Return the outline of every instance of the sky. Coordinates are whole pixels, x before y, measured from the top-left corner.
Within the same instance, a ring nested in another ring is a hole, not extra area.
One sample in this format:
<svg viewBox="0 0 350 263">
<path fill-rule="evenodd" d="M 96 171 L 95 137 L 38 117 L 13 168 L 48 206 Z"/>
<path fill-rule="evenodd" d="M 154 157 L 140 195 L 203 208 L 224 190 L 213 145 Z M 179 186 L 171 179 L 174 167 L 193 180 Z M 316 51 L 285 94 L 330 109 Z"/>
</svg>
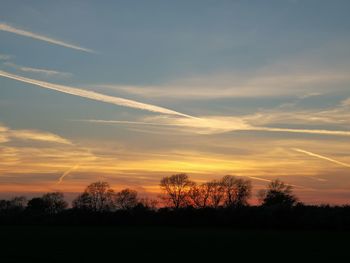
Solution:
<svg viewBox="0 0 350 263">
<path fill-rule="evenodd" d="M 52 191 L 61 191 L 70 196 L 82 191 L 88 183 L 101 180 L 109 182 L 115 189 L 130 187 L 145 195 L 158 195 L 160 178 L 177 173 L 186 173 L 198 183 L 223 177 L 228 174 L 250 179 L 256 191 L 265 187 L 272 180 L 278 178 L 293 186 L 301 201 L 312 204 L 350 204 L 350 30 L 349 1 L 296 0 L 256 1 L 209 1 L 203 0 L 169 1 L 31 1 L 1 0 L 0 6 L 0 198 L 22 193 L 30 195 Z"/>
</svg>

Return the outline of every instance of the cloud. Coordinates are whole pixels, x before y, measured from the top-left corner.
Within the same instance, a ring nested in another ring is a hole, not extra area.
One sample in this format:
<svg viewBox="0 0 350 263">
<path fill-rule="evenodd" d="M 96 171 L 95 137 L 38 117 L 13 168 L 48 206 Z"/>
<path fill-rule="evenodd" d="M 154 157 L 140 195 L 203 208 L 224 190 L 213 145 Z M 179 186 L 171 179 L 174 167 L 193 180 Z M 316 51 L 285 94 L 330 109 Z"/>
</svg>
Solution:
<svg viewBox="0 0 350 263">
<path fill-rule="evenodd" d="M 340 45 L 334 42 L 326 45 L 321 45 L 312 51 L 306 50 L 296 54 L 279 58 L 254 69 L 245 69 L 243 68 L 235 70 L 229 69 L 210 72 L 203 74 L 194 74 L 189 72 L 187 76 L 165 81 L 156 85 L 131 85 L 125 86 L 118 83 L 101 83 L 98 87 L 114 90 L 119 93 L 125 93 L 137 96 L 150 97 L 156 99 L 176 98 L 186 100 L 204 100 L 225 98 L 259 98 L 291 96 L 303 99 L 321 94 L 329 94 L 335 91 L 347 92 L 349 87 L 350 79 L 349 71 L 350 67 L 348 48 L 348 43 Z"/>
<path fill-rule="evenodd" d="M 272 123 L 287 124 L 312 125 L 310 124 L 323 125 L 340 125 L 345 127 L 349 126 L 350 111 L 344 107 L 337 107 L 329 109 L 307 110 L 294 110 L 294 111 L 289 108 L 288 107 L 287 111 L 281 107 L 277 109 L 267 110 L 261 111 L 247 117 L 246 118 L 248 121 L 253 122 L 257 125 L 261 126 Z"/>
<path fill-rule="evenodd" d="M 31 32 L 17 28 L 14 27 L 4 23 L 0 23 L 0 30 L 3 31 L 8 32 L 27 37 L 43 41 L 48 43 L 65 47 L 85 52 L 93 53 L 93 50 L 82 47 L 64 42 L 65 41 L 58 40 L 45 36 Z"/>
<path fill-rule="evenodd" d="M 137 140 L 134 144 L 118 139 L 101 143 L 104 138 L 99 138 L 98 141 L 90 140 L 88 148 L 77 145 L 41 145 L 37 148 L 30 144 L 23 144 L 17 143 L 10 147 L 0 147 L 0 180 L 1 190 L 8 189 L 13 189 L 20 183 L 26 184 L 26 190 L 31 191 L 39 185 L 46 191 L 59 190 L 69 191 L 73 188 L 78 191 L 91 182 L 102 178 L 115 185 L 123 183 L 124 187 L 153 186 L 155 191 L 159 191 L 157 184 L 162 177 L 177 172 L 187 172 L 194 180 L 208 181 L 229 174 L 265 179 L 279 178 L 288 183 L 304 187 L 295 187 L 296 191 L 311 191 L 309 187 L 329 189 L 331 186 L 322 182 L 312 181 L 305 177 L 313 177 L 320 171 L 324 172 L 333 180 L 332 174 L 327 173 L 327 162 L 322 163 L 309 163 L 303 158 L 294 158 L 296 154 L 288 150 L 297 143 L 302 148 L 311 148 L 319 146 L 319 142 L 315 140 L 298 140 L 255 137 L 236 136 L 212 138 L 205 136 L 179 136 L 170 138 L 173 142 L 161 148 L 157 145 L 153 148 L 149 146 L 153 141 L 147 140 L 146 144 L 142 146 L 144 140 Z M 346 146 L 335 138 L 330 138 L 329 155 L 342 151 L 347 154 Z M 256 179 L 255 184 L 261 186 L 268 182 Z M 156 141 L 169 140 L 164 136 L 158 136 Z M 76 170 L 71 169 L 78 164 L 84 164 Z M 66 173 L 59 185 L 59 178 Z M 224 146 L 228 151 L 223 151 Z"/>
<path fill-rule="evenodd" d="M 96 172 L 101 167 L 95 166 L 94 163 L 97 158 L 90 150 L 73 144 L 47 145 L 41 145 L 38 147 L 33 144 L 15 144 L 12 146 L 4 145 L 0 147 L 0 175 L 1 184 L 7 180 L 15 183 L 20 181 L 25 182 L 46 181 L 50 182 L 50 186 L 57 184 L 58 180 L 64 173 L 68 173 L 65 176 L 69 175 L 68 170 L 80 163 L 88 164 L 85 172 Z"/>
<path fill-rule="evenodd" d="M 0 60 L 8 60 L 12 58 L 12 56 L 10 55 L 4 54 L 0 54 Z"/>
<path fill-rule="evenodd" d="M 5 126 L 3 126 L 0 122 L 0 143 L 9 141 L 14 138 L 14 139 L 27 140 L 31 140 L 49 142 L 64 144 L 72 144 L 69 140 L 55 134 L 41 131 L 33 130 L 25 130 L 21 129 L 19 130 L 15 129 L 11 129 Z"/>
<path fill-rule="evenodd" d="M 164 126 L 183 128 L 186 132 L 193 132 L 203 134 L 209 134 L 222 133 L 237 130 L 250 130 L 251 126 L 243 121 L 242 119 L 234 117 L 222 117 L 218 116 L 210 117 L 202 117 L 193 119 L 189 118 L 183 118 L 179 117 L 175 118 L 171 118 L 164 116 L 158 116 L 154 117 L 146 118 L 142 121 L 132 121 L 110 120 L 80 120 L 82 121 L 105 124 L 114 124 L 137 125 Z"/>
<path fill-rule="evenodd" d="M 341 104 L 343 105 L 341 106 L 346 106 L 344 107 L 349 106 L 350 106 L 350 98 L 346 98 L 348 99 L 343 100 Z"/>
<path fill-rule="evenodd" d="M 35 140 L 39 141 L 52 142 L 64 144 L 71 144 L 71 142 L 70 141 L 55 134 L 44 132 L 33 130 L 12 130 L 9 132 L 9 136 L 17 139 L 26 140 Z"/>
<path fill-rule="evenodd" d="M 10 140 L 7 134 L 2 132 L 0 129 L 0 143 L 4 143 L 9 141 Z"/>
<path fill-rule="evenodd" d="M 296 148 L 292 148 L 292 150 L 314 157 L 321 159 L 326 160 L 333 163 L 346 167 L 349 167 L 350 169 L 350 164 L 345 163 L 340 161 L 338 161 L 334 159 L 321 155 L 311 152 L 302 149 Z"/>
<path fill-rule="evenodd" d="M 8 133 L 9 129 L 5 126 L 3 126 L 0 122 L 0 143 L 4 143 L 9 141 L 10 139 L 8 135 Z"/>
<path fill-rule="evenodd" d="M 106 95 L 99 93 L 91 91 L 81 89 L 69 86 L 60 85 L 24 77 L 13 74 L 0 70 L 0 76 L 30 84 L 35 85 L 47 89 L 54 90 L 60 92 L 77 96 L 94 100 L 116 105 L 121 106 L 154 112 L 165 114 L 181 116 L 189 118 L 195 118 L 195 117 L 172 110 L 150 104 L 143 103 L 132 100 Z"/>
<path fill-rule="evenodd" d="M 254 131 L 277 132 L 297 133 L 308 134 L 343 136 L 350 136 L 350 131 L 334 130 L 306 129 L 294 129 L 286 128 L 268 127 L 256 126 L 248 121 L 250 117 L 238 117 L 216 116 L 202 116 L 194 119 L 177 117 L 179 118 L 174 118 L 163 116 L 158 116 L 154 117 L 148 117 L 143 119 L 143 121 L 133 121 L 111 120 L 79 120 L 82 121 L 94 123 L 109 124 L 140 125 L 177 127 L 186 132 L 192 132 L 202 134 L 217 134 L 235 131 Z"/>
<path fill-rule="evenodd" d="M 185 78 L 176 81 L 155 86 L 127 86 L 108 84 L 95 85 L 98 87 L 110 89 L 135 95 L 154 98 L 175 98 L 189 100 L 214 99 L 233 97 L 240 97 L 244 98 L 255 97 L 297 96 L 303 98 L 318 95 L 329 90 L 329 85 L 333 85 L 339 83 L 350 82 L 350 77 L 347 71 L 343 70 L 335 71 L 329 70 L 317 72 L 312 71 L 308 72 L 289 72 L 285 73 L 275 72 L 267 72 L 263 71 L 259 72 L 254 75 L 246 74 L 229 73 Z"/>
<path fill-rule="evenodd" d="M 57 71 L 55 70 L 42 69 L 29 67 L 20 66 L 10 62 L 5 62 L 4 65 L 11 67 L 24 72 L 35 73 L 44 75 L 48 77 L 54 76 L 67 77 L 71 76 L 72 74 L 70 73 Z"/>
</svg>

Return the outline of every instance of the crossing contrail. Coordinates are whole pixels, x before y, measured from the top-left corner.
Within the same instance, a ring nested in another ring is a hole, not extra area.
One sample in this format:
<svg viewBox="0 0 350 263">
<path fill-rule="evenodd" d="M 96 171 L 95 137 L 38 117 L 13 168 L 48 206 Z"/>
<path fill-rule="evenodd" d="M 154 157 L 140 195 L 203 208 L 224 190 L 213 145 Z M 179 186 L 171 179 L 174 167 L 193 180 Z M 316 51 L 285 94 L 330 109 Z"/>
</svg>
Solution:
<svg viewBox="0 0 350 263">
<path fill-rule="evenodd" d="M 14 27 L 4 23 L 0 23 L 0 30 L 3 31 L 23 36 L 42 41 L 52 44 L 62 46 L 68 48 L 86 52 L 93 53 L 94 51 L 90 49 L 67 43 L 63 41 L 55 39 L 45 36 L 35 33 Z"/>
<path fill-rule="evenodd" d="M 291 149 L 297 152 L 303 153 L 307 155 L 315 157 L 321 159 L 326 160 L 333 163 L 346 167 L 350 168 L 350 164 L 339 161 L 336 160 L 325 156 L 310 152 L 302 149 L 297 148 L 293 148 Z"/>
<path fill-rule="evenodd" d="M 148 104 L 128 99 L 107 95 L 70 86 L 61 85 L 47 82 L 24 77 L 6 72 L 0 70 L 0 76 L 41 87 L 42 88 L 53 90 L 64 93 L 81 97 L 89 99 L 103 102 L 116 105 L 121 106 L 143 110 L 159 113 L 171 115 L 175 115 L 190 118 L 196 118 L 196 117 L 185 114 L 169 109 L 150 104 Z"/>
</svg>

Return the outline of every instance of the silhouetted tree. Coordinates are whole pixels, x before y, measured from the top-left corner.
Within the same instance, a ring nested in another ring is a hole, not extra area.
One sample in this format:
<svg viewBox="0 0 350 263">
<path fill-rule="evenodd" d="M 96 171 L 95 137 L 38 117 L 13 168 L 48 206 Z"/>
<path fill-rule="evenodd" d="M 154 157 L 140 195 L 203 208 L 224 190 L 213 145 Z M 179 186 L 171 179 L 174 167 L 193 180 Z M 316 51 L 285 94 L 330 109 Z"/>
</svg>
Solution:
<svg viewBox="0 0 350 263">
<path fill-rule="evenodd" d="M 233 176 L 227 175 L 222 178 L 221 182 L 224 193 L 225 194 L 224 199 L 224 203 L 226 207 L 239 206 L 243 206 L 248 204 L 248 200 L 251 196 L 252 187 L 251 182 L 250 180 L 240 179 L 242 178 L 237 178 Z"/>
<path fill-rule="evenodd" d="M 81 194 L 76 198 L 72 201 L 72 207 L 76 209 L 82 210 L 86 210 L 91 211 L 93 210 L 92 199 L 92 197 L 89 193 L 85 192 Z"/>
<path fill-rule="evenodd" d="M 15 210 L 22 211 L 24 210 L 27 204 L 27 200 L 26 197 L 22 196 L 17 196 L 13 198 L 10 201 L 10 208 Z"/>
<path fill-rule="evenodd" d="M 188 193 L 190 189 L 193 185 L 194 183 L 189 179 L 188 175 L 184 174 L 176 174 L 169 177 L 165 177 L 161 179 L 160 186 L 161 188 L 165 194 L 162 198 L 171 206 L 176 209 L 187 206 L 188 204 Z"/>
<path fill-rule="evenodd" d="M 171 206 L 157 209 L 157 201 L 152 199 L 144 198 L 139 199 L 135 190 L 125 189 L 115 194 L 107 183 L 99 182 L 89 185 L 81 195 L 73 201 L 73 207 L 90 211 L 97 211 L 103 213 L 82 213 L 78 211 L 67 211 L 67 213 L 60 213 L 67 205 L 63 198 L 63 194 L 57 192 L 44 194 L 40 197 L 32 198 L 23 212 L 27 200 L 22 197 L 17 197 L 7 200 L 0 200 L 0 225 L 35 224 L 48 224 L 52 225 L 73 224 L 131 225 L 204 226 L 226 226 L 262 228 L 291 229 L 334 229 L 348 231 L 350 227 L 350 206 L 310 205 L 305 205 L 298 203 L 291 186 L 277 180 L 270 182 L 265 190 L 260 191 L 259 196 L 263 206 L 243 207 L 239 210 L 235 207 L 247 205 L 251 190 L 250 180 L 244 180 L 239 177 L 226 176 L 221 179 L 199 184 L 192 182 L 185 173 L 171 176 L 163 178 L 160 185 L 166 194 L 165 198 Z M 132 212 L 118 211 L 110 212 L 113 208 L 130 209 Z M 196 208 L 181 209 L 175 210 L 169 208 L 179 208 L 191 205 Z M 227 209 L 204 209 L 211 206 L 215 208 L 226 205 Z"/>
<path fill-rule="evenodd" d="M 225 194 L 224 188 L 221 182 L 217 180 L 214 180 L 207 183 L 210 184 L 210 189 L 211 189 L 209 197 L 211 207 L 217 208 L 222 204 L 224 200 Z"/>
<path fill-rule="evenodd" d="M 114 199 L 115 195 L 114 190 L 110 188 L 110 185 L 106 182 L 96 182 L 89 185 L 82 194 L 77 197 L 72 203 L 73 208 L 82 209 L 88 210 L 96 212 L 110 211 L 115 207 L 114 203 Z"/>
<path fill-rule="evenodd" d="M 250 180 L 243 179 L 241 178 L 237 178 L 236 181 L 237 188 L 236 199 L 235 205 L 240 206 L 244 206 L 248 205 L 248 201 L 252 194 L 252 184 Z"/>
<path fill-rule="evenodd" d="M 64 200 L 64 196 L 62 193 L 58 192 L 54 192 L 52 193 L 48 193 L 43 195 L 42 198 L 45 204 L 46 208 L 46 212 L 50 214 L 56 214 L 63 211 L 66 207 L 67 209 L 68 203 Z"/>
<path fill-rule="evenodd" d="M 27 202 L 26 198 L 22 196 L 17 196 L 19 197 L 15 197 L 9 200 L 0 200 L 0 212 L 20 212 L 24 210 L 27 203 Z"/>
<path fill-rule="evenodd" d="M 133 190 L 127 188 L 122 190 L 115 195 L 115 203 L 117 208 L 125 210 L 131 209 L 137 205 L 138 204 L 137 191 Z"/>
<path fill-rule="evenodd" d="M 191 202 L 191 205 L 197 208 L 204 208 L 210 206 L 211 206 L 210 199 L 212 189 L 214 185 L 208 182 L 198 185 L 194 183 L 190 188 L 188 192 L 188 196 Z"/>
<path fill-rule="evenodd" d="M 63 211 L 68 205 L 66 201 L 64 200 L 64 196 L 62 193 L 56 192 L 52 192 L 54 193 L 49 193 L 45 194 L 41 197 L 32 198 L 28 203 L 27 208 L 30 211 L 34 212 L 38 212 L 50 214 L 56 214 Z"/>
<path fill-rule="evenodd" d="M 7 211 L 8 205 L 8 200 L 2 200 L 4 199 L 0 200 L 0 212 L 2 212 Z"/>
<path fill-rule="evenodd" d="M 292 193 L 292 186 L 288 185 L 281 181 L 277 179 L 278 180 L 271 181 L 268 185 L 266 190 L 263 190 L 259 191 L 258 196 L 263 206 L 277 206 L 290 207 L 296 204 L 297 200 L 296 196 Z"/>
<path fill-rule="evenodd" d="M 156 211 L 158 207 L 159 202 L 158 201 L 158 200 L 145 197 L 146 198 L 143 198 L 139 199 L 138 204 L 138 206 L 142 207 L 148 210 Z"/>
<path fill-rule="evenodd" d="M 45 213 L 46 205 L 44 201 L 41 197 L 35 197 L 31 199 L 28 202 L 27 206 L 27 210 L 31 212 L 40 212 Z"/>
</svg>

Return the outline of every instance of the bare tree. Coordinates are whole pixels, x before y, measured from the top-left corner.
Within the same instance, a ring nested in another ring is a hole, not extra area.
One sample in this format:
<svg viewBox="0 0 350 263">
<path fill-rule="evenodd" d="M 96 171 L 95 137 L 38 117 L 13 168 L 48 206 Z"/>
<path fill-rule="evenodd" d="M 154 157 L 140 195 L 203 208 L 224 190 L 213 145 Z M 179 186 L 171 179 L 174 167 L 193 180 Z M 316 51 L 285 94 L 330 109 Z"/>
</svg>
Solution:
<svg viewBox="0 0 350 263">
<path fill-rule="evenodd" d="M 27 207 L 26 209 L 31 212 L 38 213 L 45 213 L 46 209 L 46 205 L 42 198 L 40 197 L 34 197 L 28 201 Z"/>
<path fill-rule="evenodd" d="M 8 210 L 9 202 L 10 201 L 6 200 L 2 199 L 1 201 L 0 199 L 0 212 L 4 212 Z"/>
<path fill-rule="evenodd" d="M 250 180 L 243 179 L 241 178 L 237 178 L 236 180 L 237 190 L 236 197 L 236 201 L 235 205 L 238 206 L 244 206 L 248 205 L 248 201 L 252 194 L 252 184 Z"/>
<path fill-rule="evenodd" d="M 191 204 L 195 207 L 199 208 L 203 208 L 207 207 L 211 205 L 210 200 L 212 189 L 214 185 L 209 182 L 201 184 L 200 185 L 194 184 L 190 187 L 188 194 L 190 201 L 191 199 Z"/>
<path fill-rule="evenodd" d="M 77 197 L 72 203 L 74 208 L 90 210 L 96 212 L 109 211 L 114 208 L 114 198 L 115 194 L 113 188 L 112 190 L 107 182 L 96 182 L 89 185 L 82 194 Z"/>
<path fill-rule="evenodd" d="M 83 210 L 93 211 L 92 200 L 92 198 L 90 194 L 85 192 L 81 194 L 76 198 L 74 199 L 72 203 L 72 207 L 76 209 Z"/>
<path fill-rule="evenodd" d="M 56 214 L 63 211 L 66 207 L 67 209 L 68 203 L 64 200 L 64 196 L 63 193 L 58 192 L 55 192 L 51 193 L 43 194 L 42 199 L 46 207 L 46 212 L 50 214 Z"/>
<path fill-rule="evenodd" d="M 147 209 L 150 210 L 156 211 L 158 207 L 159 203 L 160 202 L 156 199 L 154 199 L 146 197 L 145 198 L 141 198 L 138 203 L 138 205 L 142 206 L 142 207 Z"/>
<path fill-rule="evenodd" d="M 115 195 L 115 201 L 117 208 L 121 209 L 126 210 L 130 209 L 134 207 L 138 204 L 137 191 L 133 190 L 127 188 L 122 190 Z"/>
<path fill-rule="evenodd" d="M 47 193 L 45 194 L 41 197 L 32 198 L 32 199 L 28 201 L 27 209 L 32 212 L 35 212 L 51 214 L 56 214 L 63 211 L 68 205 L 66 201 L 64 200 L 64 196 L 62 193 L 58 192 L 53 192 L 51 193 Z"/>
<path fill-rule="evenodd" d="M 169 177 L 165 177 L 161 179 L 160 186 L 161 188 L 165 194 L 166 195 L 162 197 L 166 202 L 174 208 L 177 209 L 181 207 L 184 207 L 188 205 L 188 193 L 190 189 L 193 185 L 194 184 L 189 178 L 187 174 L 176 174 Z"/>
<path fill-rule="evenodd" d="M 14 209 L 20 211 L 24 210 L 27 204 L 27 198 L 23 196 L 17 196 L 13 198 L 10 201 L 10 206 Z"/>
<path fill-rule="evenodd" d="M 224 198 L 225 207 L 232 206 L 235 204 L 235 199 L 237 191 L 236 184 L 236 178 L 232 176 L 228 175 L 222 178 L 221 183 L 225 195 Z"/>
<path fill-rule="evenodd" d="M 227 175 L 222 178 L 221 182 L 225 196 L 224 202 L 226 207 L 239 206 L 243 206 L 248 204 L 248 200 L 251 196 L 252 187 L 251 182 L 250 180 L 246 180 L 229 175 Z"/>
<path fill-rule="evenodd" d="M 9 200 L 0 200 L 0 212 L 20 212 L 24 210 L 27 203 L 27 201 L 25 197 L 21 196 L 17 196 Z"/>
<path fill-rule="evenodd" d="M 221 181 L 215 180 L 213 180 L 207 183 L 210 184 L 210 189 L 211 189 L 209 197 L 210 202 L 209 202 L 212 207 L 214 208 L 218 208 L 223 203 L 225 194 L 224 188 L 222 185 Z"/>
<path fill-rule="evenodd" d="M 295 195 L 293 194 L 292 190 L 292 186 L 288 185 L 281 181 L 277 179 L 277 180 L 272 181 L 268 184 L 267 189 L 261 190 L 259 191 L 258 196 L 258 197 L 261 202 L 263 206 L 281 206 L 290 207 L 296 204 L 297 203 L 297 199 Z"/>
</svg>

